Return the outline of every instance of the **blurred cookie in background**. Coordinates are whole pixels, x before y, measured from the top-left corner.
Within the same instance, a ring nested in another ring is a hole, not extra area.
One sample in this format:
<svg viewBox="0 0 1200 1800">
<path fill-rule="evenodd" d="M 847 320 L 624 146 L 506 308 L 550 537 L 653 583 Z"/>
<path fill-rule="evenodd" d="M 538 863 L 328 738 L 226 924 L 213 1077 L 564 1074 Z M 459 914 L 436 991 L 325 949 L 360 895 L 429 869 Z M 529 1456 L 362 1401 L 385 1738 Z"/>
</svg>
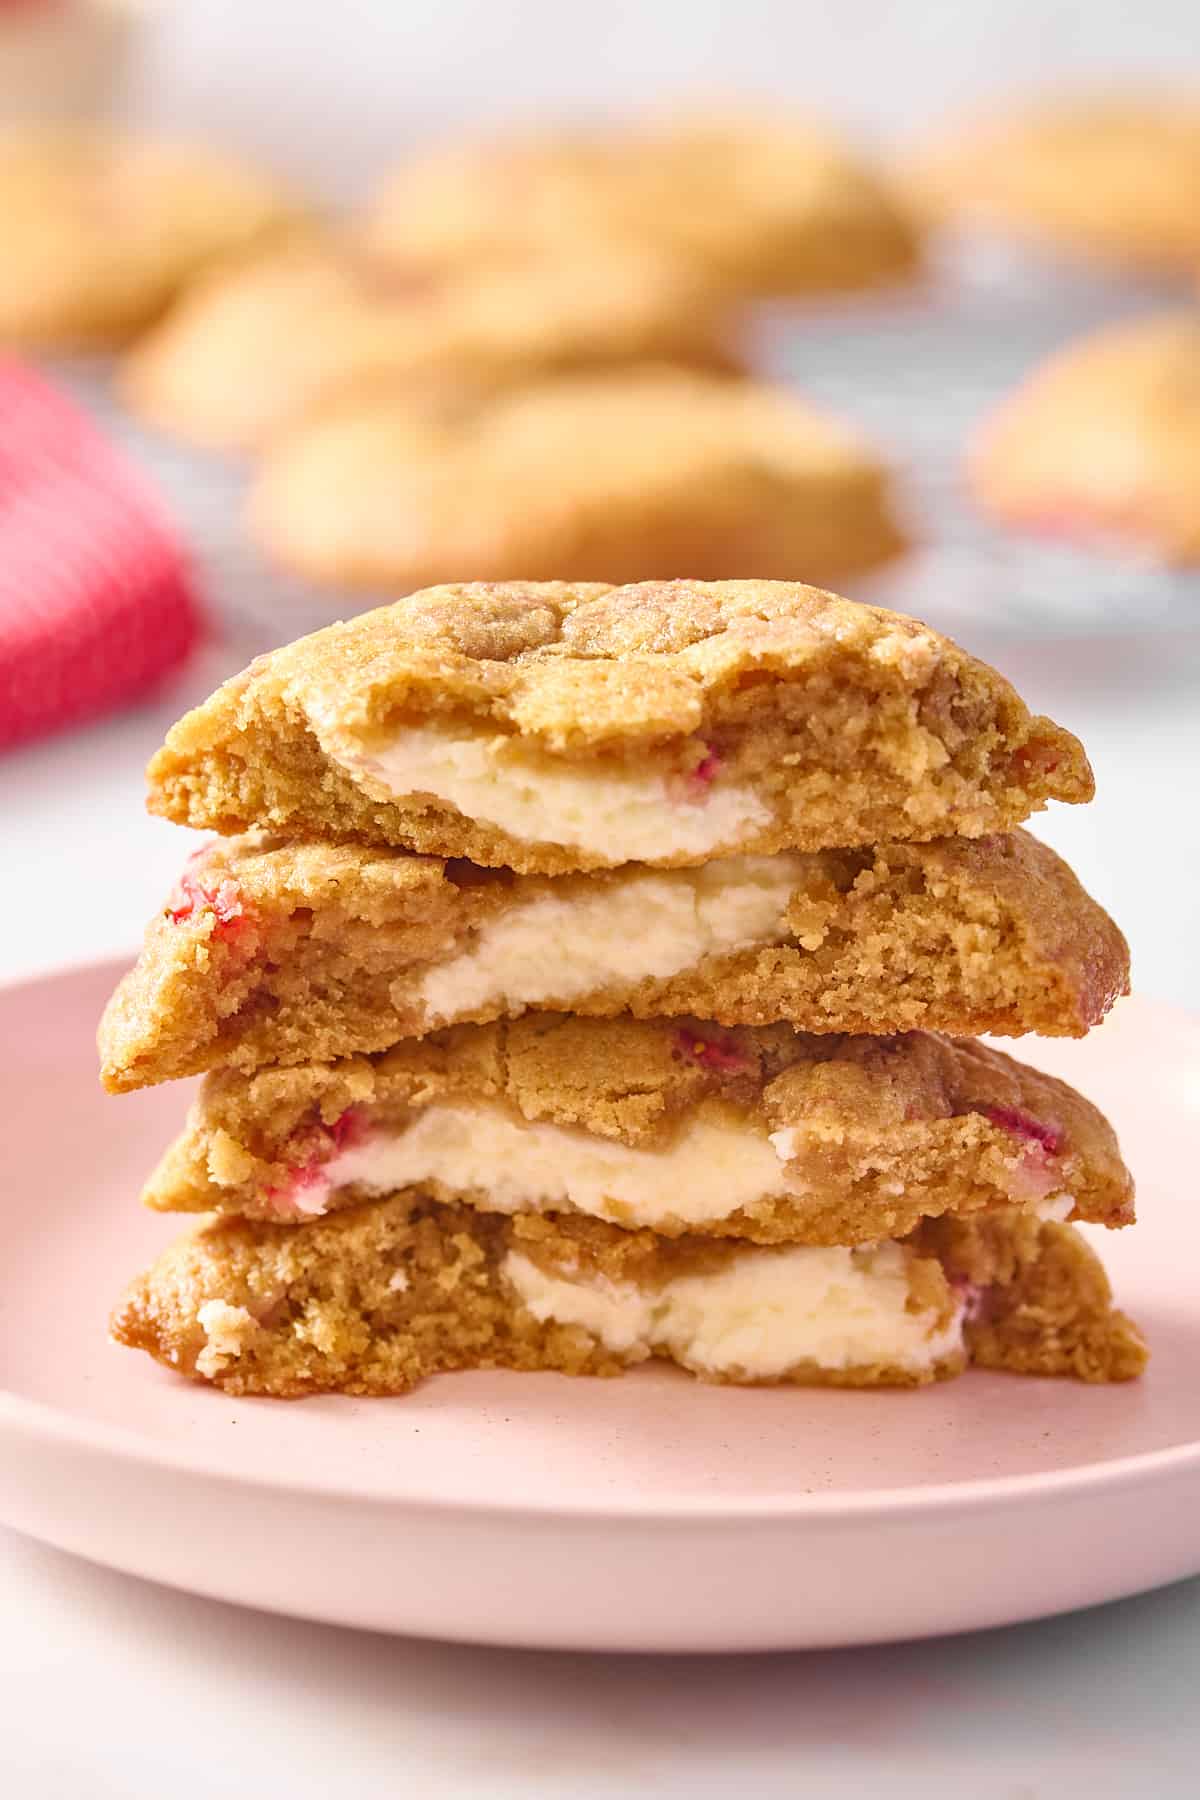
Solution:
<svg viewBox="0 0 1200 1800">
<path fill-rule="evenodd" d="M 639 246 L 607 246 L 602 256 L 546 259 L 533 253 L 471 269 L 379 262 L 350 241 L 297 244 L 248 263 L 194 290 L 127 358 L 120 381 L 125 399 L 140 416 L 192 442 L 216 449 L 252 450 L 329 404 L 387 389 L 412 408 L 421 399 L 443 408 L 548 371 L 667 360 L 731 373 L 739 370 L 725 306 L 685 268 Z"/>
<path fill-rule="evenodd" d="M 26 348 L 96 349 L 124 342 L 159 315 L 182 288 L 204 270 L 298 226 L 301 209 L 270 177 L 210 149 L 79 126 L 20 126 L 0 132 L 0 216 L 4 231 L 4 278 L 0 285 L 0 343 Z"/>
<path fill-rule="evenodd" d="M 265 460 L 250 499 L 251 530 L 270 557 L 298 574 L 339 587 L 400 594 L 449 580 L 565 579 L 617 582 L 660 579 L 793 578 L 824 584 L 884 562 L 905 548 L 885 465 L 857 436 L 783 390 L 671 368 L 644 368 L 619 374 L 563 376 L 496 397 L 470 416 L 439 424 L 400 402 L 338 411 L 294 435 Z"/>
<path fill-rule="evenodd" d="M 1192 273 L 1200 263 L 1200 89 L 1192 96 L 1138 92 L 1048 97 L 1033 105 L 969 122 L 945 135 L 916 159 L 909 173 L 921 208 L 944 222 L 997 228 L 1056 250 L 1147 273 Z"/>
<path fill-rule="evenodd" d="M 648 232 L 730 291 L 749 295 L 780 296 L 847 292 L 876 286 L 913 273 L 921 251 L 915 222 L 884 174 L 843 137 L 801 119 L 743 114 L 697 113 L 670 117 L 645 128 L 629 145 Z"/>
<path fill-rule="evenodd" d="M 1037 370 L 980 431 L 969 461 L 970 484 L 981 505 L 1004 520 L 1026 528 L 1082 539 L 1114 539 L 1166 563 L 1200 562 L 1200 309 L 1170 313 L 1103 329 L 1064 349 Z"/>
<path fill-rule="evenodd" d="M 413 158 L 382 186 L 364 221 L 367 240 L 380 255 L 483 262 L 521 242 L 559 249 L 611 237 L 643 242 L 683 259 L 708 281 L 735 295 L 798 295 L 862 289 L 912 273 L 920 254 L 916 226 L 887 178 L 845 140 L 803 120 L 703 112 L 669 117 L 602 133 L 521 134 L 449 144 Z"/>
<path fill-rule="evenodd" d="M 414 152 L 384 180 L 363 214 L 360 233 L 368 250 L 380 258 L 451 268 L 507 260 L 522 249 L 578 257 L 586 248 L 627 231 L 628 201 L 622 190 L 622 170 L 611 136 L 601 131 L 541 131 L 516 127 L 493 136 L 454 138 Z"/>
</svg>

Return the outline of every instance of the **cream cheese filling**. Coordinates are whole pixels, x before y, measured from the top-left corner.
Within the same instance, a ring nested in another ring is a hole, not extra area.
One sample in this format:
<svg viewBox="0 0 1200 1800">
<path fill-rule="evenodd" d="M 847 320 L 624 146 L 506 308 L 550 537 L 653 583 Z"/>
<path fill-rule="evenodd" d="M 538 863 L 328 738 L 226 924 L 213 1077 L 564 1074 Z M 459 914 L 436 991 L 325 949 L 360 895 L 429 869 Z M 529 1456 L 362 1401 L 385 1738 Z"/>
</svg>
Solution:
<svg viewBox="0 0 1200 1800">
<path fill-rule="evenodd" d="M 507 736 L 429 726 L 402 728 L 389 742 L 367 751 L 349 751 L 342 742 L 326 751 L 373 797 L 398 800 L 429 795 L 452 806 L 465 817 L 495 826 L 521 842 L 561 845 L 603 858 L 605 862 L 658 861 L 673 855 L 708 856 L 766 825 L 772 815 L 752 789 L 718 780 L 676 797 L 672 778 L 664 773 L 569 763 Z"/>
<path fill-rule="evenodd" d="M 1031 1213 L 1040 1220 L 1052 1222 L 1063 1222 L 1068 1219 L 1074 1210 L 1074 1199 L 1069 1193 L 1057 1192 L 1023 1206 L 1023 1210 Z"/>
<path fill-rule="evenodd" d="M 509 1251 L 501 1270 L 520 1301 L 538 1321 L 581 1326 L 617 1357 L 637 1362 L 660 1350 L 694 1372 L 759 1380 L 776 1379 L 804 1364 L 834 1373 L 877 1366 L 923 1375 L 962 1349 L 962 1305 L 945 1321 L 936 1309 L 918 1310 L 909 1307 L 908 1254 L 891 1241 L 858 1248 L 742 1249 L 717 1271 L 678 1277 L 653 1290 L 596 1276 L 550 1274 L 520 1252 Z"/>
<path fill-rule="evenodd" d="M 694 869 L 625 872 L 602 881 L 564 877 L 549 891 L 507 909 L 481 927 L 469 949 L 428 971 L 418 993 L 431 1025 L 497 1006 L 508 1011 L 550 1000 L 564 1004 L 613 985 L 630 988 L 647 979 L 665 979 L 711 956 L 778 942 L 789 936 L 785 911 L 802 874 L 803 860 L 793 855 L 735 857 Z"/>
<path fill-rule="evenodd" d="M 220 1299 L 210 1299 L 201 1305 L 197 1312 L 197 1321 L 205 1335 L 205 1343 L 197 1356 L 195 1366 L 198 1373 L 207 1378 L 214 1378 L 240 1357 L 248 1341 L 258 1329 L 255 1319 L 245 1307 L 230 1304 Z"/>
<path fill-rule="evenodd" d="M 790 1129 L 767 1135 L 749 1126 L 703 1115 L 688 1121 L 665 1148 L 640 1148 L 582 1129 L 525 1119 L 495 1104 L 437 1102 L 418 1110 L 401 1130 L 375 1129 L 339 1151 L 287 1201 L 286 1211 L 314 1217 L 325 1213 L 334 1192 L 354 1186 L 373 1196 L 434 1182 L 454 1194 L 475 1195 L 485 1210 L 504 1213 L 572 1210 L 630 1228 L 697 1227 L 724 1219 L 768 1199 L 805 1195 L 806 1187 L 791 1161 L 801 1147 Z M 1013 1200 L 1038 1219 L 1063 1220 L 1074 1208 L 1070 1195 L 1059 1192 Z"/>
<path fill-rule="evenodd" d="M 420 1111 L 406 1129 L 394 1134 L 380 1132 L 342 1150 L 323 1166 L 323 1182 L 303 1191 L 304 1211 L 323 1210 L 333 1189 L 357 1185 L 376 1193 L 434 1181 L 455 1192 L 478 1192 L 491 1212 L 527 1212 L 571 1209 L 630 1227 L 656 1227 L 669 1220 L 690 1226 L 728 1217 L 740 1207 L 791 1190 L 788 1176 L 766 1137 L 750 1129 L 702 1118 L 689 1122 L 666 1149 L 637 1148 L 587 1131 L 525 1121 L 495 1106 L 433 1104 Z"/>
</svg>

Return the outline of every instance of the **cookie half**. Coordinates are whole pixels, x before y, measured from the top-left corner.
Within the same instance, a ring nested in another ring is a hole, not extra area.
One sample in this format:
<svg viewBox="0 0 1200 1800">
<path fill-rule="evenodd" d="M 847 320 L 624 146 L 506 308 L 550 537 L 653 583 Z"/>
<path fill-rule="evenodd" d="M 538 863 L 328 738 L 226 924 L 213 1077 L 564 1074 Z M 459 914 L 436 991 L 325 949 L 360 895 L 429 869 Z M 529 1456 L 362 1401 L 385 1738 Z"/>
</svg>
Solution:
<svg viewBox="0 0 1200 1800">
<path fill-rule="evenodd" d="M 1200 312 L 1192 309 L 1108 327 L 1059 352 L 1029 378 L 982 429 L 970 460 L 970 482 L 981 505 L 1007 522 L 1060 536 L 1118 541 L 1168 563 L 1190 564 L 1200 559 Z"/>
<path fill-rule="evenodd" d="M 1133 1220 L 1133 1189 L 1111 1129 L 1098 1111 L 1067 1086 L 973 1041 L 920 1033 L 883 1037 L 801 1034 L 785 1026 L 725 1030 L 695 1021 L 594 1020 L 547 1013 L 508 1023 L 459 1027 L 401 1044 L 378 1057 L 207 1077 L 182 1135 L 152 1178 L 144 1198 L 159 1210 L 220 1211 L 295 1223 L 371 1197 L 416 1191 L 505 1212 L 582 1212 L 625 1227 L 827 1245 L 863 1243 L 909 1231 L 924 1217 L 1017 1205 L 1039 1216 L 1121 1225 Z"/>
<path fill-rule="evenodd" d="M 390 844 L 530 872 L 560 873 L 639 862 L 689 867 L 723 856 L 994 832 L 1018 823 L 1052 797 L 1074 803 L 1091 798 L 1093 778 L 1079 742 L 1048 719 L 1032 716 L 1004 678 L 920 622 L 793 583 L 683 581 L 626 586 L 514 583 L 435 587 L 261 657 L 175 726 L 148 769 L 150 809 L 178 822 L 234 833 L 260 826 L 298 836 Z"/>
<path fill-rule="evenodd" d="M 767 1248 L 686 1238 L 670 1242 L 586 1220 L 492 1217 L 425 1199 L 395 1199 L 357 1208 L 300 1230 L 236 1220 L 211 1223 L 168 1250 L 127 1292 L 112 1317 L 113 1337 L 180 1372 L 232 1392 L 292 1398 L 314 1393 L 400 1394 L 438 1372 L 479 1367 L 610 1375 L 657 1356 L 710 1381 L 911 1387 L 960 1372 L 966 1364 L 1099 1382 L 1134 1378 L 1145 1366 L 1147 1349 L 1135 1325 L 1115 1307 L 1099 1260 L 1073 1228 L 1013 1215 L 926 1224 L 908 1239 L 854 1248 Z"/>
<path fill-rule="evenodd" d="M 499 394 L 456 418 L 430 419 L 426 403 L 372 399 L 318 419 L 280 444 L 264 462 L 250 496 L 250 527 L 270 557 L 308 579 L 379 594 L 406 593 L 453 577 L 492 582 L 520 578 L 620 582 L 687 575 L 710 580 L 747 576 L 832 582 L 888 561 L 906 547 L 885 462 L 864 440 L 783 389 L 676 368 L 642 367 L 596 375 L 563 376 Z"/>
<path fill-rule="evenodd" d="M 596 1016 L 693 1014 L 727 1025 L 787 1022 L 803 1030 L 892 1033 L 921 1028 L 971 1035 L 1082 1035 L 1128 987 L 1129 958 L 1123 936 L 1059 857 L 1023 831 L 982 839 L 727 859 L 692 870 L 627 870 L 561 877 L 517 876 L 403 852 L 324 843 L 285 844 L 258 837 L 212 841 L 193 857 L 162 912 L 149 924 L 142 956 L 113 995 L 100 1029 L 102 1080 L 116 1093 L 226 1065 L 248 1072 L 264 1064 L 327 1061 L 465 1020 L 479 1022 L 541 1008 Z"/>
<path fill-rule="evenodd" d="M 266 240 L 296 232 L 302 215 L 294 202 L 272 179 L 203 147 L 67 126 L 11 129 L 0 136 L 0 216 L 4 224 L 4 279 L 0 287 L 0 342 L 26 347 L 93 348 L 122 343 L 159 315 L 184 286 L 217 263 L 246 254 Z"/>
<path fill-rule="evenodd" d="M 126 357 L 120 380 L 127 403 L 145 419 L 192 442 L 223 451 L 257 449 L 306 418 L 356 397 L 378 403 L 381 393 L 393 396 L 412 426 L 469 413 L 492 393 L 557 370 L 618 366 L 650 359 L 730 372 L 739 369 L 727 308 L 678 262 L 634 246 L 617 246 L 603 256 L 554 259 L 525 254 L 484 269 L 455 271 L 416 263 L 382 265 L 351 240 L 312 240 L 271 251 L 196 288 Z"/>
</svg>

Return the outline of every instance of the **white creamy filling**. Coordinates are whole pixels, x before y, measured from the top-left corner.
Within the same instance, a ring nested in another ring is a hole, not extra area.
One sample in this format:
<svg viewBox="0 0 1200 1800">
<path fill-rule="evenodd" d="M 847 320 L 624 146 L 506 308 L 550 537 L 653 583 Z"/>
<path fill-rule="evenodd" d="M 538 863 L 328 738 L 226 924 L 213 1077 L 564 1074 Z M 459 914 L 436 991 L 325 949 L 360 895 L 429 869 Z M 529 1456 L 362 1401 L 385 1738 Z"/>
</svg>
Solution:
<svg viewBox="0 0 1200 1800">
<path fill-rule="evenodd" d="M 766 1380 L 780 1377 L 801 1363 L 834 1372 L 879 1365 L 921 1374 L 962 1348 L 962 1308 L 943 1324 L 936 1311 L 909 1309 L 908 1259 L 897 1243 L 853 1248 L 744 1249 L 717 1272 L 679 1277 L 656 1291 L 598 1277 L 576 1278 L 548 1274 L 522 1253 L 509 1251 L 502 1271 L 523 1304 L 538 1321 L 581 1326 L 616 1356 L 640 1361 L 659 1349 L 694 1371 Z"/>
<path fill-rule="evenodd" d="M 378 798 L 403 799 L 426 794 L 449 804 L 466 817 L 494 825 L 519 841 L 567 846 L 603 857 L 606 862 L 659 861 L 670 855 L 709 855 L 769 822 L 770 812 L 750 788 L 716 782 L 680 798 L 673 797 L 663 773 L 602 771 L 585 763 L 573 765 L 503 736 L 422 726 L 400 730 L 389 744 L 372 752 L 330 751 L 357 782 Z"/>
<path fill-rule="evenodd" d="M 376 1130 L 336 1153 L 290 1201 L 295 1211 L 314 1216 L 325 1212 L 334 1191 L 355 1186 L 375 1195 L 436 1181 L 452 1192 L 480 1194 L 489 1211 L 512 1213 L 570 1209 L 628 1227 L 661 1228 L 667 1221 L 693 1227 L 724 1219 L 760 1200 L 805 1193 L 803 1185 L 785 1165 L 799 1149 L 793 1129 L 764 1135 L 750 1128 L 701 1117 L 689 1122 L 665 1148 L 636 1148 L 585 1130 L 525 1120 L 495 1105 L 434 1103 L 415 1113 L 409 1126 L 396 1132 Z M 1041 1219 L 1064 1220 L 1074 1207 L 1070 1195 L 1058 1193 L 1027 1200 L 1023 1209 Z"/>
<path fill-rule="evenodd" d="M 803 870 L 801 858 L 782 855 L 731 858 L 694 869 L 622 874 L 600 885 L 565 877 L 555 890 L 507 910 L 483 926 L 468 951 L 428 971 L 419 992 L 430 1022 L 447 1021 L 495 1004 L 511 1010 L 550 999 L 565 1003 L 615 983 L 630 987 L 646 979 L 665 979 L 713 955 L 778 942 L 789 935 L 783 916 Z"/>
<path fill-rule="evenodd" d="M 323 1202 L 334 1188 L 356 1184 L 378 1193 L 435 1180 L 458 1192 L 475 1190 L 486 1196 L 487 1210 L 506 1212 L 555 1210 L 567 1207 L 624 1225 L 656 1227 L 668 1218 L 691 1225 L 727 1217 L 744 1204 L 789 1191 L 788 1177 L 766 1138 L 750 1130 L 699 1119 L 688 1125 L 667 1149 L 638 1149 L 585 1131 L 523 1121 L 498 1108 L 434 1104 L 419 1112 L 408 1129 L 394 1135 L 377 1134 L 341 1151 L 324 1166 Z"/>
</svg>

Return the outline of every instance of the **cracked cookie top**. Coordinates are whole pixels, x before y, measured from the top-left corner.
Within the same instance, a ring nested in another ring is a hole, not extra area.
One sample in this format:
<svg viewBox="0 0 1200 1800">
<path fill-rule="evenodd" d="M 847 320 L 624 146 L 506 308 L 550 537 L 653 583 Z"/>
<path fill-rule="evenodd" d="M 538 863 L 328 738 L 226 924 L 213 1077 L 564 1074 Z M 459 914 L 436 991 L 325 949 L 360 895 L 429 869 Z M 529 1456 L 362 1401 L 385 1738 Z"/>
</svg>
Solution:
<svg viewBox="0 0 1200 1800">
<path fill-rule="evenodd" d="M 1094 785 L 1079 742 L 1049 720 L 1033 716 L 1002 676 L 917 620 L 789 582 L 674 582 L 633 584 L 489 583 L 429 589 L 262 657 L 174 727 L 149 769 L 151 808 L 179 821 L 232 832 L 258 826 L 304 835 L 374 841 L 546 873 L 635 861 L 683 866 L 734 852 L 841 847 L 876 841 L 981 834 L 1017 823 L 1048 800 L 1087 801 Z"/>
</svg>

